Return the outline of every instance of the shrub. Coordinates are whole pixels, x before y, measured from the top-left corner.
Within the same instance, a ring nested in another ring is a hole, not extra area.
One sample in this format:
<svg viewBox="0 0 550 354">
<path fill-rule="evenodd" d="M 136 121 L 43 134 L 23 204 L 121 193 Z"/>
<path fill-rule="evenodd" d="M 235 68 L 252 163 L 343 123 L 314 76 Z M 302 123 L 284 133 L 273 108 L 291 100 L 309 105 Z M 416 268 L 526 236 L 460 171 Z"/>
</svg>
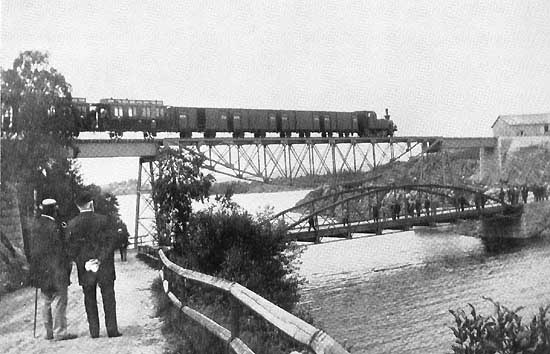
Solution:
<svg viewBox="0 0 550 354">
<path fill-rule="evenodd" d="M 293 311 L 299 298 L 298 287 L 301 281 L 294 273 L 294 261 L 298 254 L 295 248 L 286 244 L 283 239 L 284 233 L 280 227 L 272 227 L 263 222 L 265 215 L 254 217 L 239 208 L 227 198 L 222 198 L 217 204 L 204 211 L 200 211 L 190 216 L 185 243 L 179 251 L 170 253 L 171 260 L 183 267 L 239 283 L 288 311 Z M 229 310 L 231 303 L 229 298 L 217 291 L 184 281 L 179 277 L 170 276 L 172 291 L 190 307 L 198 310 L 228 328 L 230 323 Z M 256 352 L 269 353 L 287 352 L 294 347 L 293 343 L 270 324 L 259 318 L 244 307 L 240 325 L 241 329 L 240 337 Z M 174 318 L 173 324 L 180 328 L 180 333 L 184 333 L 194 352 L 209 353 L 216 353 L 220 348 L 213 344 L 217 342 L 212 336 L 196 326 L 190 320 Z"/>
<path fill-rule="evenodd" d="M 470 310 L 470 316 L 462 310 L 449 310 L 455 319 L 456 327 L 450 327 L 456 339 L 452 347 L 454 354 L 539 354 L 550 353 L 550 324 L 546 316 L 550 307 L 540 308 L 538 313 L 528 325 L 522 324 L 522 318 L 517 314 L 523 307 L 512 310 L 489 298 L 484 298 L 495 306 L 495 314 L 487 317 L 478 314 L 473 305 L 469 304 Z"/>
</svg>

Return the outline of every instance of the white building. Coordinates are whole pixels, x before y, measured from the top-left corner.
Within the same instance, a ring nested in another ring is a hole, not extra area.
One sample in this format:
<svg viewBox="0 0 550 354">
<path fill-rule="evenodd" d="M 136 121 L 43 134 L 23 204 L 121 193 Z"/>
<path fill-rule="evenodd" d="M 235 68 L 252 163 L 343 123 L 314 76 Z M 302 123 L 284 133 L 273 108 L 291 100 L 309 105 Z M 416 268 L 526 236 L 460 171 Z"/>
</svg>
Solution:
<svg viewBox="0 0 550 354">
<path fill-rule="evenodd" d="M 511 115 L 500 115 L 492 125 L 493 134 L 495 137 L 508 136 L 550 136 L 550 113 L 545 113 L 541 114 Z"/>
</svg>

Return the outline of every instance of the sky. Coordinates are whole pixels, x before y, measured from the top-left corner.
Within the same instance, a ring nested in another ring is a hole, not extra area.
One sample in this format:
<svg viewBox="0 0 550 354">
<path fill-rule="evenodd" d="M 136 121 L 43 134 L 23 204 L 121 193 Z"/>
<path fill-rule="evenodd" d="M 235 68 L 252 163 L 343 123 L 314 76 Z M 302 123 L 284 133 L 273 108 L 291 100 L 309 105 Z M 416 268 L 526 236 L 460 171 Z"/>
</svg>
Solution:
<svg viewBox="0 0 550 354">
<path fill-rule="evenodd" d="M 321 1 L 118 1 L 47 1 L 3 0 L 1 4 L 1 39 L 0 65 L 7 69 L 20 51 L 36 49 L 49 52 L 51 65 L 63 74 L 72 86 L 74 96 L 86 97 L 90 103 L 106 97 L 142 99 L 161 99 L 168 105 L 214 107 L 333 110 L 374 110 L 381 114 L 386 106 L 399 129 L 398 135 L 490 136 L 492 124 L 499 114 L 550 113 L 550 2 L 546 0 L 520 1 Z M 134 158 L 118 176 L 93 173 L 113 161 L 82 161 L 83 172 L 93 180 L 125 179 L 137 176 L 137 163 Z"/>
</svg>

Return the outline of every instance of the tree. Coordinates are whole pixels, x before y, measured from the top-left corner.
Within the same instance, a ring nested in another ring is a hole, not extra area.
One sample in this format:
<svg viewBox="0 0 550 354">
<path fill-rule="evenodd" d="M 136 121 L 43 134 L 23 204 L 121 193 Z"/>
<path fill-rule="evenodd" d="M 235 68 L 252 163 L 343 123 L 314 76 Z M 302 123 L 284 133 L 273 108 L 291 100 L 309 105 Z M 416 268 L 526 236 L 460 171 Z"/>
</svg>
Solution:
<svg viewBox="0 0 550 354">
<path fill-rule="evenodd" d="M 5 190 L 8 184 L 15 186 L 22 217 L 30 217 L 36 207 L 36 203 L 45 198 L 55 198 L 58 202 L 61 220 L 67 220 L 79 213 L 73 201 L 75 196 L 86 189 L 92 193 L 97 211 L 106 215 L 115 230 L 121 227 L 122 223 L 119 217 L 117 199 L 111 194 L 102 194 L 98 186 L 84 186 L 77 167 L 67 156 L 68 146 L 74 150 L 74 139 L 77 126 L 76 111 L 71 104 L 71 87 L 62 74 L 49 65 L 48 54 L 37 51 L 25 51 L 15 59 L 12 68 L 1 72 L 2 128 L 1 189 Z M 23 240 L 28 240 L 27 222 L 23 219 Z"/>
<path fill-rule="evenodd" d="M 158 163 L 159 175 L 153 183 L 153 189 L 152 198 L 155 204 L 156 214 L 157 235 L 159 244 L 170 244 L 169 236 L 172 231 L 176 234 L 176 244 L 181 246 L 192 210 L 191 204 L 193 200 L 203 200 L 208 197 L 208 191 L 214 179 L 211 175 L 204 175 L 200 169 L 204 159 L 198 156 L 189 156 L 179 151 L 167 148 L 160 152 Z"/>
<path fill-rule="evenodd" d="M 3 188 L 8 182 L 16 187 L 22 215 L 30 215 L 35 205 L 32 191 L 37 190 L 38 199 L 50 197 L 65 201 L 68 196 L 67 191 L 73 192 L 77 185 L 81 185 L 81 181 L 71 162 L 67 160 L 67 147 L 74 145 L 73 134 L 76 128 L 71 105 L 71 87 L 60 73 L 49 65 L 48 54 L 37 51 L 25 51 L 16 58 L 11 69 L 3 70 L 1 74 L 2 126 L 2 135 L 1 184 Z"/>
<path fill-rule="evenodd" d="M 157 225 L 160 236 L 169 231 L 169 224 L 176 233 L 176 246 L 167 256 L 182 267 L 237 282 L 287 310 L 293 311 L 299 299 L 298 288 L 301 280 L 295 273 L 294 262 L 298 254 L 296 247 L 286 242 L 284 228 L 266 222 L 268 217 L 253 217 L 236 206 L 227 195 L 216 198 L 218 203 L 205 210 L 192 212 L 192 200 L 207 198 L 212 177 L 201 174 L 202 157 L 187 156 L 176 150 L 166 149 L 159 163 L 159 172 L 153 186 L 153 197 L 157 213 Z M 209 315 L 218 323 L 225 324 L 231 319 L 227 309 L 231 307 L 229 299 L 218 291 L 176 278 L 171 283 L 171 291 L 185 299 L 189 306 Z M 245 314 L 241 323 L 241 335 L 255 352 L 289 352 L 294 345 L 290 339 L 277 336 L 277 331 L 262 320 Z M 211 335 L 183 320 L 172 322 L 196 353 L 218 353 L 225 350 L 220 343 L 212 343 Z M 167 241 L 161 236 L 159 243 Z"/>
</svg>

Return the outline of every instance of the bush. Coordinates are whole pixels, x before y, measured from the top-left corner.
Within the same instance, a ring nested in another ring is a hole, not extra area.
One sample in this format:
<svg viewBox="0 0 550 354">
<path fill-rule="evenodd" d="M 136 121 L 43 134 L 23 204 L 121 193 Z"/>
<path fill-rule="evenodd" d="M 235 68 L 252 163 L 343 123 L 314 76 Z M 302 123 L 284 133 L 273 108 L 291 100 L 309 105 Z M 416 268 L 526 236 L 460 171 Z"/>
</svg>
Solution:
<svg viewBox="0 0 550 354">
<path fill-rule="evenodd" d="M 298 279 L 293 273 L 293 262 L 297 255 L 294 248 L 289 249 L 283 239 L 285 232 L 280 228 L 271 228 L 269 224 L 263 222 L 263 216 L 255 219 L 249 214 L 243 211 L 233 204 L 225 202 L 212 206 L 208 210 L 198 212 L 192 215 L 189 221 L 187 237 L 178 261 L 184 267 L 239 283 L 287 310 L 292 310 L 298 299 L 297 291 L 299 283 Z"/>
<path fill-rule="evenodd" d="M 239 283 L 288 311 L 293 311 L 299 299 L 298 288 L 301 281 L 294 273 L 294 262 L 298 254 L 297 249 L 286 244 L 283 239 L 284 233 L 281 228 L 272 227 L 263 222 L 265 215 L 254 218 L 225 198 L 205 211 L 200 211 L 190 216 L 185 243 L 169 255 L 170 259 L 185 268 L 194 270 Z M 211 318 L 225 327 L 230 328 L 230 315 L 231 299 L 218 291 L 186 281 L 168 272 L 172 292 L 188 306 L 197 310 Z M 257 353 L 283 353 L 298 348 L 292 341 L 274 327 L 243 307 L 240 324 L 241 330 L 240 337 Z M 223 348 L 218 340 L 190 320 L 171 313 L 169 323 L 185 336 L 189 352 L 217 353 Z"/>
<path fill-rule="evenodd" d="M 517 314 L 522 308 L 512 310 L 489 298 L 483 298 L 495 305 L 495 315 L 487 317 L 478 314 L 473 305 L 469 304 L 470 310 L 470 315 L 466 314 L 462 309 L 449 311 L 455 317 L 456 327 L 450 327 L 456 339 L 452 347 L 454 354 L 542 354 L 550 353 L 550 324 L 546 316 L 550 307 L 540 308 L 538 315 L 535 315 L 529 325 L 522 324 L 522 318 Z"/>
</svg>

